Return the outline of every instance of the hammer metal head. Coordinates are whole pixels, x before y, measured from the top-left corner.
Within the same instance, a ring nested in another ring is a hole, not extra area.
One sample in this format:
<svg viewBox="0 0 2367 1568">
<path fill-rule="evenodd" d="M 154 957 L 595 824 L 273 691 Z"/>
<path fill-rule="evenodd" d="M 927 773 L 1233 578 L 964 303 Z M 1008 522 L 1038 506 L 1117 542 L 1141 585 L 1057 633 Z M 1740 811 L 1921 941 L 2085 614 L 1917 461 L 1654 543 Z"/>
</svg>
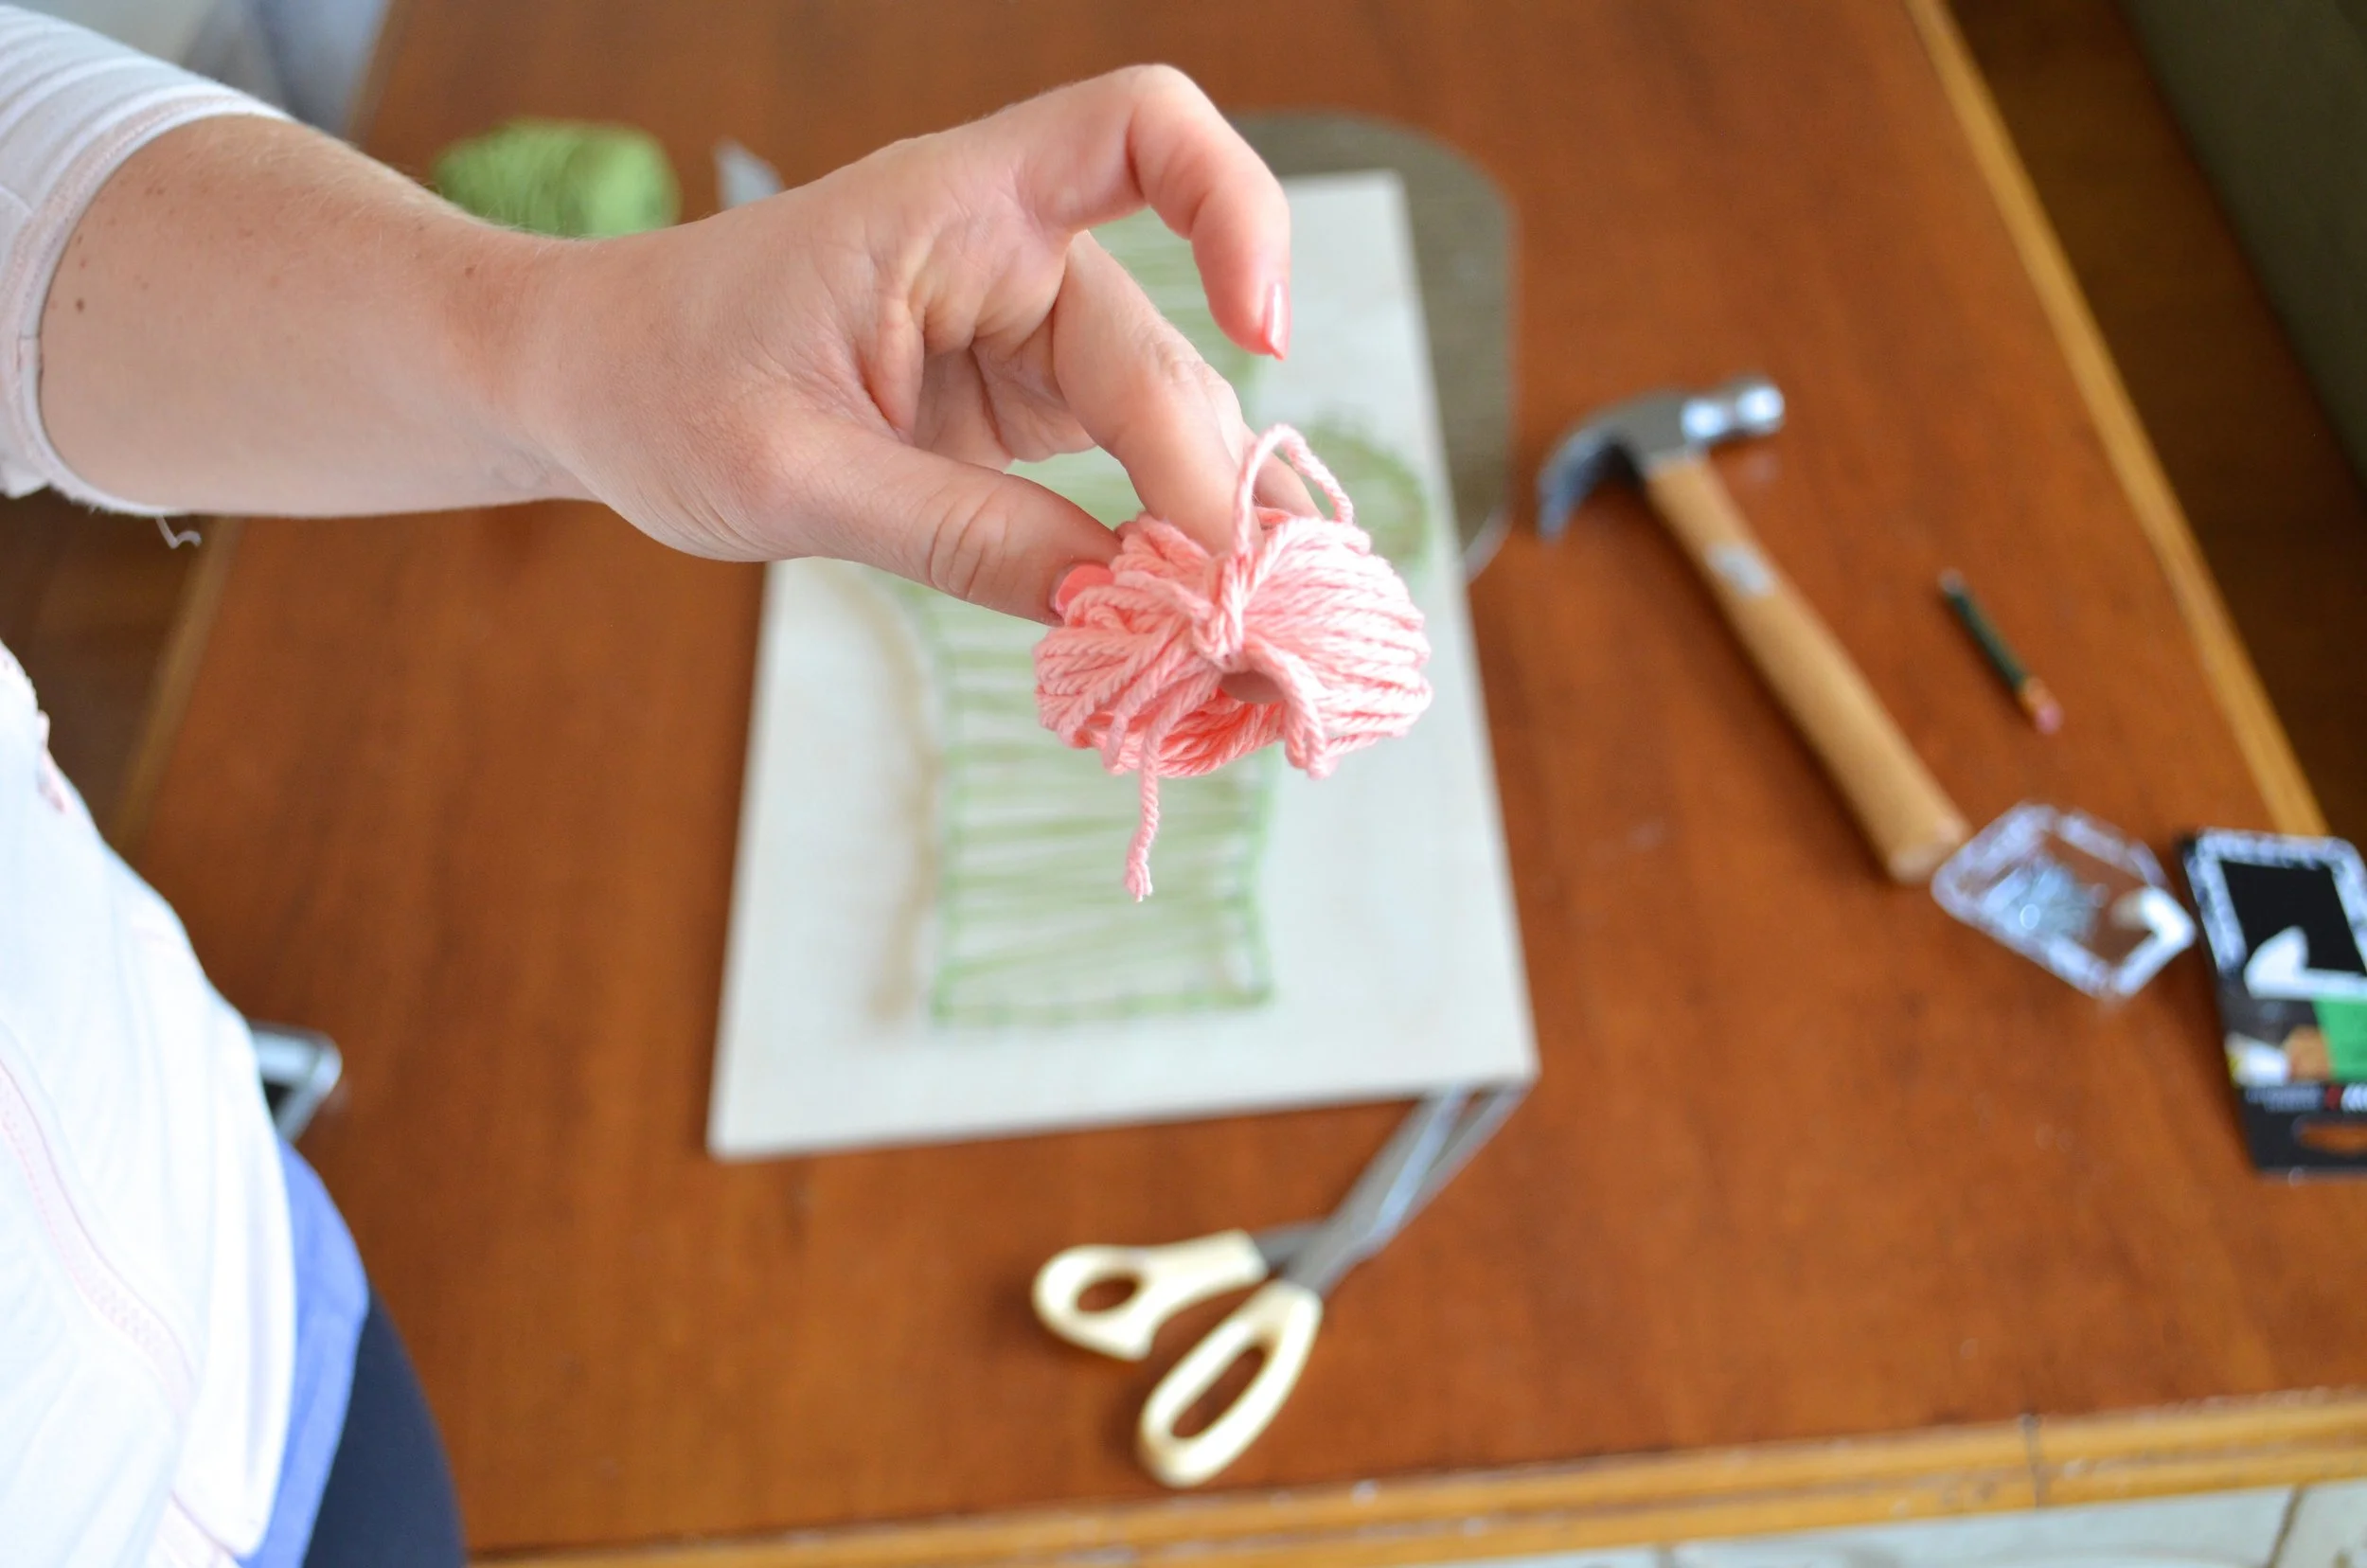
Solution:
<svg viewBox="0 0 2367 1568">
<path fill-rule="evenodd" d="M 1662 391 L 1632 398 L 1600 412 L 1563 439 L 1542 469 L 1539 483 L 1539 529 L 1545 538 L 1557 537 L 1565 528 L 1570 515 L 1608 472 L 1637 478 L 1664 463 L 1693 456 L 1708 447 L 1733 437 L 1771 434 L 1782 425 L 1786 406 L 1780 391 L 1763 375 L 1745 375 L 1706 393 Z"/>
</svg>

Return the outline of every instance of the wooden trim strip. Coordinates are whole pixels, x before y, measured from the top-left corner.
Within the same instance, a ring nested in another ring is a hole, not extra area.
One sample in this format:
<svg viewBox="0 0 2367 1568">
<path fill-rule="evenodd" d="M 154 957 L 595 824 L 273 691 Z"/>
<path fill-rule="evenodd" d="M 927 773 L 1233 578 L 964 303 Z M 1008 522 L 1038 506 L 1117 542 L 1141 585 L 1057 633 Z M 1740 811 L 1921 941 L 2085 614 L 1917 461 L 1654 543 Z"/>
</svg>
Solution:
<svg viewBox="0 0 2367 1568">
<path fill-rule="evenodd" d="M 733 1542 L 489 1558 L 511 1568 L 1075 1568 L 1118 1561 L 1151 1568 L 1188 1563 L 1223 1568 L 1383 1568 L 1724 1538 L 2253 1487 L 2304 1484 L 2367 1475 L 2367 1393 L 2342 1392 L 2216 1401 L 2129 1415 L 2039 1420 L 1824 1443 L 1771 1445 L 1485 1473 L 810 1532 Z"/>
<path fill-rule="evenodd" d="M 2355 1476 L 2367 1447 L 2367 1399 L 2288 1398 L 2264 1400 L 2234 1400 L 2113 1417 L 2042 1420 L 2039 1424 L 2039 1487 L 2050 1504 L 2079 1503 L 2257 1486 L 2302 1484 Z"/>
<path fill-rule="evenodd" d="M 2204 664 L 2207 677 L 2267 804 L 2270 824 L 2282 833 L 2325 834 L 2326 821 L 2239 636 L 2071 268 L 1987 89 L 1944 0 L 1904 0 L 2045 312 L 2116 474 L 2158 557 Z"/>
<path fill-rule="evenodd" d="M 126 861 L 135 861 L 180 724 L 187 710 L 205 648 L 214 623 L 242 526 L 235 519 L 212 519 L 200 524 L 199 554 L 182 589 L 141 718 L 139 735 L 106 824 L 106 838 Z"/>
</svg>

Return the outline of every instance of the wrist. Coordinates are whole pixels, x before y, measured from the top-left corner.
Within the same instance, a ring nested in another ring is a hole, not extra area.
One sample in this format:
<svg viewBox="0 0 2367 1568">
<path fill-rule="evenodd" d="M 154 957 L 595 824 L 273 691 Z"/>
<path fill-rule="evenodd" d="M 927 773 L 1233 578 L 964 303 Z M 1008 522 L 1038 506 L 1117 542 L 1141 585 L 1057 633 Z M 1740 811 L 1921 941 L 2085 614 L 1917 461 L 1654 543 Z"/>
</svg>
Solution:
<svg viewBox="0 0 2367 1568">
<path fill-rule="evenodd" d="M 520 499 L 586 498 L 589 492 L 575 472 L 559 432 L 557 393 L 567 374 L 563 362 L 566 283 L 583 243 L 473 224 L 471 243 L 456 269 L 451 325 L 465 381 L 473 390 L 474 416 L 495 484 Z"/>
</svg>

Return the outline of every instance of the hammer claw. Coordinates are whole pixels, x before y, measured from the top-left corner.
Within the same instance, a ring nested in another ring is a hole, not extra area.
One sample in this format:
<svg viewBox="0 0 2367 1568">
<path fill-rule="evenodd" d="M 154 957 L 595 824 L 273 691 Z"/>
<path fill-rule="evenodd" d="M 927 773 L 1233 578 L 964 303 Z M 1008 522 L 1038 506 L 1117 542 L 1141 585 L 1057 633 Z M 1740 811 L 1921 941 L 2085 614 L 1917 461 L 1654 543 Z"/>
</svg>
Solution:
<svg viewBox="0 0 2367 1568">
<path fill-rule="evenodd" d="M 1587 427 L 1572 434 L 1557 448 L 1541 470 L 1539 484 L 1539 531 L 1544 539 L 1557 539 L 1565 531 L 1570 516 L 1593 490 L 1608 470 L 1628 465 L 1626 449 L 1603 431 Z"/>
</svg>

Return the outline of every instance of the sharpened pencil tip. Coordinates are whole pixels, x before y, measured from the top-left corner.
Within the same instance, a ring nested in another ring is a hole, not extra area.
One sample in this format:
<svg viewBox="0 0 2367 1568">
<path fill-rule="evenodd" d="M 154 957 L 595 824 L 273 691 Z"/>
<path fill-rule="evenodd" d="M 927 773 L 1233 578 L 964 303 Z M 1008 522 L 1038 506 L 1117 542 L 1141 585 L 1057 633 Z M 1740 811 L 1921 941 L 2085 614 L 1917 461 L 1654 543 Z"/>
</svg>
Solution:
<svg viewBox="0 0 2367 1568">
<path fill-rule="evenodd" d="M 2058 702 L 2041 681 L 2035 676 L 2025 679 L 2016 696 L 2039 733 L 2051 736 L 2060 730 L 2064 720 L 2063 711 Z"/>
</svg>

